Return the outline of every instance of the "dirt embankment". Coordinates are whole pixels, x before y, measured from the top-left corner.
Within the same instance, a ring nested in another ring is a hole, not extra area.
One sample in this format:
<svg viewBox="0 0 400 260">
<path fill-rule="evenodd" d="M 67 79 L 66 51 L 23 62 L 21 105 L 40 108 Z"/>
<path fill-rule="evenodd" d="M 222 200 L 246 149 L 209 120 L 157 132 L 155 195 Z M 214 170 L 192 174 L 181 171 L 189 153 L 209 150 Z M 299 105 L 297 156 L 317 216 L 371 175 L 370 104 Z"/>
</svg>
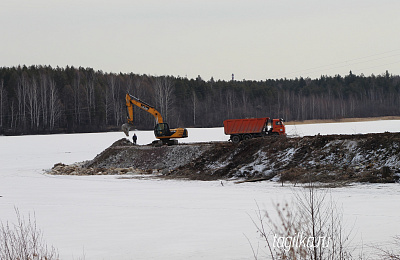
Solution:
<svg viewBox="0 0 400 260">
<path fill-rule="evenodd" d="M 271 179 L 279 181 L 306 182 L 310 181 L 333 182 L 359 181 L 364 182 L 391 182 L 398 181 L 400 176 L 400 133 L 383 133 L 381 134 L 310 136 L 294 138 L 279 137 L 269 137 L 253 139 L 236 144 L 227 142 L 187 144 L 159 147 L 132 145 L 129 141 L 122 139 L 116 142 L 92 160 L 87 162 L 68 166 L 60 164 L 54 166 L 50 174 L 155 174 L 163 178 L 180 178 L 200 180 L 235 179 Z"/>
</svg>

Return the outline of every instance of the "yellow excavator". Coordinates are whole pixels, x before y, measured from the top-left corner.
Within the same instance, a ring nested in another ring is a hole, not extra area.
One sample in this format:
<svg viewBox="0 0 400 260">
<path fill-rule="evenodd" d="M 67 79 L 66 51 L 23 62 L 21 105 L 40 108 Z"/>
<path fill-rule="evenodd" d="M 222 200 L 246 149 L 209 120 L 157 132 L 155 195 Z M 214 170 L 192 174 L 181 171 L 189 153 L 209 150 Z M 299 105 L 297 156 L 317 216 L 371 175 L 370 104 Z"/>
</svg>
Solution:
<svg viewBox="0 0 400 260">
<path fill-rule="evenodd" d="M 179 142 L 175 138 L 184 138 L 188 137 L 188 133 L 187 129 L 183 128 L 170 129 L 168 124 L 164 122 L 162 117 L 160 113 L 152 106 L 142 101 L 138 98 L 131 95 L 128 92 L 126 95 L 127 119 L 127 123 L 122 125 L 122 129 L 126 136 L 129 136 L 129 131 L 133 124 L 133 104 L 145 111 L 151 114 L 155 117 L 156 123 L 154 130 L 155 137 L 160 140 L 153 141 L 153 145 L 160 145 L 164 144 L 169 145 L 174 145 Z"/>
</svg>

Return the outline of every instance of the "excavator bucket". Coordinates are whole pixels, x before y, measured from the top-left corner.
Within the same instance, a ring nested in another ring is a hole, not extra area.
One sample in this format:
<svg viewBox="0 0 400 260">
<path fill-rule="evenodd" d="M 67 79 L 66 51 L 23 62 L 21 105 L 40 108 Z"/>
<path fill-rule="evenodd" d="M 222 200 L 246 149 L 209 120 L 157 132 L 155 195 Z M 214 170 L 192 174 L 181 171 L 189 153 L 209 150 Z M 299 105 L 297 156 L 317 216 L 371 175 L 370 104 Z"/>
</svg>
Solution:
<svg viewBox="0 0 400 260">
<path fill-rule="evenodd" d="M 126 123 L 124 124 L 123 124 L 121 128 L 123 132 L 124 132 L 127 137 L 129 136 L 130 125 Z"/>
</svg>

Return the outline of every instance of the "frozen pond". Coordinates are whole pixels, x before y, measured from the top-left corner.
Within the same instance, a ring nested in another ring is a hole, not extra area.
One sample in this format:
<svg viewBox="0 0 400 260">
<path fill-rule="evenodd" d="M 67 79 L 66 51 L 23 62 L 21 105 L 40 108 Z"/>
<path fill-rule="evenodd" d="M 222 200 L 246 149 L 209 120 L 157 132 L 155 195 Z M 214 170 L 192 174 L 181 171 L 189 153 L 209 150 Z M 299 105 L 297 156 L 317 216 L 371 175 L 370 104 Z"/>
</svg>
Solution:
<svg viewBox="0 0 400 260">
<path fill-rule="evenodd" d="M 119 259 L 253 259 L 247 236 L 254 245 L 259 241 L 251 217 L 255 217 L 256 203 L 263 209 L 271 210 L 272 202 L 291 201 L 293 188 L 288 184 L 283 187 L 278 183 L 268 182 L 236 184 L 224 181 L 224 185 L 219 181 L 206 182 L 198 181 L 171 181 L 128 179 L 121 179 L 117 176 L 50 176 L 43 173 L 43 169 L 51 168 L 55 163 L 62 162 L 66 164 L 91 159 L 124 135 L 120 133 L 75 134 L 65 135 L 0 137 L 0 220 L 13 222 L 16 218 L 14 208 L 18 208 L 22 215 L 35 213 L 38 227 L 43 231 L 46 242 L 58 248 L 61 259 Z M 400 198 L 400 184 L 357 184 L 350 187 L 332 189 L 332 195 L 343 210 L 346 223 L 354 229 L 354 246 L 360 248 L 363 241 L 365 253 L 369 253 L 371 245 L 389 245 L 393 236 L 400 234 L 400 207 L 396 206 Z M 288 134 L 305 135 L 335 133 L 355 133 L 381 131 L 375 126 L 387 124 L 381 132 L 400 129 L 400 121 L 387 120 L 379 124 L 372 122 L 287 126 Z M 222 128 L 207 129 L 189 129 L 188 142 L 227 140 Z M 139 145 L 153 141 L 153 133 L 149 131 L 137 131 Z"/>
</svg>

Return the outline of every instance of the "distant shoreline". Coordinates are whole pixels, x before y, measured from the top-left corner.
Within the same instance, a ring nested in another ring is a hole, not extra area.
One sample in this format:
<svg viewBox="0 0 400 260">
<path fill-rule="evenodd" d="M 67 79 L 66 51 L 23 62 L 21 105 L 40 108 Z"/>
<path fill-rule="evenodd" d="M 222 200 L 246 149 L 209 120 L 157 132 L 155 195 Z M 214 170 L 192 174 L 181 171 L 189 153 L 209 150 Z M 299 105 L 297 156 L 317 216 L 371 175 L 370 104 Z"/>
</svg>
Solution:
<svg viewBox="0 0 400 260">
<path fill-rule="evenodd" d="M 333 123 L 352 122 L 362 122 L 369 121 L 388 120 L 400 120 L 400 116 L 385 116 L 383 117 L 376 117 L 356 118 L 350 118 L 330 119 L 318 119 L 299 121 L 291 121 L 285 122 L 285 125 L 291 125 L 308 124 L 312 124 L 329 123 Z"/>
</svg>

